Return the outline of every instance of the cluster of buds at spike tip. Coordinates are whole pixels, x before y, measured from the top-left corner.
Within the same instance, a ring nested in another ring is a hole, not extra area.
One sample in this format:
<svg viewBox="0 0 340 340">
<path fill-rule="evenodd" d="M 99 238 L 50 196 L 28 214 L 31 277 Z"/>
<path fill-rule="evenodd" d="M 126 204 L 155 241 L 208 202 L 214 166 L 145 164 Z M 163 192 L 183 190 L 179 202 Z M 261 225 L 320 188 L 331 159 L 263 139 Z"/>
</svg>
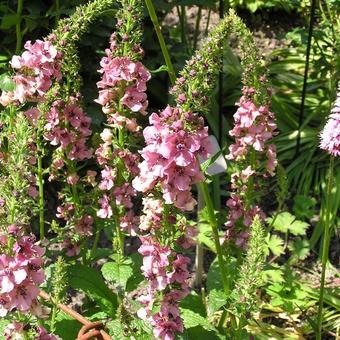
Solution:
<svg viewBox="0 0 340 340">
<path fill-rule="evenodd" d="M 320 134 L 320 148 L 324 150 L 333 156 L 338 157 L 340 156 L 340 84 L 339 82 L 337 97 L 334 103 L 326 124 Z"/>
<path fill-rule="evenodd" d="M 39 291 L 39 285 L 43 283 L 44 279 L 44 273 L 42 268 L 43 262 L 42 257 L 44 253 L 43 249 L 35 244 L 35 239 L 33 235 L 24 235 L 24 227 L 14 225 L 10 225 L 6 233 L 0 234 L 0 245 L 1 249 L 0 262 L 0 316 L 4 317 L 8 312 L 15 311 L 26 312 L 33 311 Z"/>
<path fill-rule="evenodd" d="M 229 152 L 227 159 L 235 161 L 239 170 L 231 175 L 231 193 L 230 197 L 227 201 L 227 206 L 229 210 L 226 225 L 227 229 L 226 238 L 234 240 L 235 244 L 240 247 L 245 247 L 249 235 L 248 230 L 243 228 L 251 226 L 253 220 L 256 215 L 263 219 L 265 216 L 260 207 L 254 203 L 253 194 L 255 187 L 260 185 L 259 180 L 262 177 L 274 176 L 277 163 L 275 145 L 268 143 L 276 133 L 276 127 L 274 114 L 270 110 L 268 105 L 256 105 L 254 101 L 254 96 L 256 92 L 255 88 L 244 87 L 242 96 L 237 104 L 238 108 L 234 116 L 234 125 L 233 129 L 229 131 L 229 135 L 235 138 L 235 143 L 229 146 Z"/>
</svg>

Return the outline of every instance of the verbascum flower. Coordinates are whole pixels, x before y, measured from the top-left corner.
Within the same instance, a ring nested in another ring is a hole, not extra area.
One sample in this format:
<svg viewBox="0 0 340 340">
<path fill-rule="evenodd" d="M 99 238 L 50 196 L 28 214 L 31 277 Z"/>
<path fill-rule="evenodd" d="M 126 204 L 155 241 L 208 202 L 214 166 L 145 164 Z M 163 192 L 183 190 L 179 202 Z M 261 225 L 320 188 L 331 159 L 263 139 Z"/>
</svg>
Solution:
<svg viewBox="0 0 340 340">
<path fill-rule="evenodd" d="M 334 103 L 333 107 L 329 116 L 326 124 L 320 134 L 320 148 L 324 150 L 333 156 L 338 157 L 340 156 L 340 84 L 338 90 L 337 97 Z"/>
</svg>

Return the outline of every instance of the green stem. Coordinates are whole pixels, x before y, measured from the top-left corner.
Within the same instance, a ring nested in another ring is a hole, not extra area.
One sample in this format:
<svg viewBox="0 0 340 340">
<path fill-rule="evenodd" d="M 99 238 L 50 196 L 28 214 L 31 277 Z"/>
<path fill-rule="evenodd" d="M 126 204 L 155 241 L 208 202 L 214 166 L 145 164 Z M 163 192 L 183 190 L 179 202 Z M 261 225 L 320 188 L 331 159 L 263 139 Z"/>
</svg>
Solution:
<svg viewBox="0 0 340 340">
<path fill-rule="evenodd" d="M 91 261 L 95 255 L 95 251 L 96 252 L 100 237 L 100 231 L 102 230 L 98 229 L 97 229 L 95 234 L 95 238 L 92 246 L 90 258 L 91 258 Z"/>
<path fill-rule="evenodd" d="M 114 212 L 115 216 L 114 218 L 116 229 L 117 237 L 119 248 L 119 255 L 124 256 L 124 236 L 121 231 L 120 226 L 119 215 L 117 211 L 117 209 L 116 208 Z"/>
<path fill-rule="evenodd" d="M 19 53 L 21 49 L 22 39 L 21 25 L 22 17 L 23 4 L 23 0 L 18 0 L 17 9 L 17 14 L 16 33 L 16 54 L 18 54 Z"/>
<path fill-rule="evenodd" d="M 211 15 L 211 10 L 212 12 L 211 7 L 208 12 L 208 16 L 205 30 L 205 35 L 208 35 L 210 21 Z"/>
<path fill-rule="evenodd" d="M 186 6 L 182 5 L 179 7 L 181 8 L 180 17 L 181 36 L 181 40 L 182 44 L 186 45 L 187 44 L 186 39 L 185 31 L 186 25 L 186 18 L 185 7 Z"/>
<path fill-rule="evenodd" d="M 317 333 L 316 340 L 322 340 L 322 317 L 324 297 L 325 283 L 326 267 L 328 259 L 329 248 L 330 240 L 330 230 L 331 200 L 331 196 L 333 177 L 334 162 L 334 158 L 332 155 L 330 159 L 329 170 L 329 175 L 327 187 L 326 198 L 326 210 L 325 212 L 326 216 L 325 220 L 323 240 L 322 255 L 322 267 L 320 287 L 319 298 L 319 305 L 317 319 Z"/>
<path fill-rule="evenodd" d="M 197 16 L 195 28 L 194 38 L 193 45 L 193 50 L 196 50 L 197 46 L 198 37 L 200 28 L 200 23 L 202 15 L 202 6 L 199 6 Z"/>
<path fill-rule="evenodd" d="M 225 262 L 223 257 L 222 248 L 220 244 L 219 236 L 217 226 L 217 222 L 212 201 L 209 193 L 207 184 L 204 182 L 200 182 L 198 185 L 203 194 L 203 196 L 207 209 L 209 218 L 209 222 L 211 226 L 213 234 L 217 255 L 224 291 L 228 294 L 229 292 L 229 283 L 227 278 L 227 274 Z"/>
<path fill-rule="evenodd" d="M 45 236 L 44 223 L 44 192 L 43 188 L 44 184 L 43 175 L 42 160 L 42 156 L 40 152 L 39 151 L 37 159 L 38 158 L 37 163 L 38 161 L 38 169 L 37 173 L 38 181 L 39 201 L 39 222 L 40 240 L 43 240 Z"/>
<path fill-rule="evenodd" d="M 167 68 L 167 69 L 171 83 L 174 85 L 176 80 L 176 76 L 172 62 L 166 45 L 164 40 L 156 13 L 153 4 L 152 0 L 145 0 L 149 15 L 152 22 L 157 35 L 162 52 Z"/>
</svg>

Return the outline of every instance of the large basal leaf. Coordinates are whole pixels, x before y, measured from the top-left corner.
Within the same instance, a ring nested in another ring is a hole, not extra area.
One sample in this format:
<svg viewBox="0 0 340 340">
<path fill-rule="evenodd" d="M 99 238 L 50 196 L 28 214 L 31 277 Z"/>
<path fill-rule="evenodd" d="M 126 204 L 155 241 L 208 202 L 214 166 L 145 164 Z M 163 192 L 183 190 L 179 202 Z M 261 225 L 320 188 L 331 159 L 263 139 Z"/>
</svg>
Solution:
<svg viewBox="0 0 340 340">
<path fill-rule="evenodd" d="M 101 273 L 94 269 L 81 265 L 69 266 L 68 270 L 69 284 L 75 289 L 79 289 L 83 291 L 87 296 L 96 302 L 106 311 L 108 315 L 112 316 L 115 315 L 116 310 L 117 306 L 117 297 L 106 285 Z"/>
</svg>

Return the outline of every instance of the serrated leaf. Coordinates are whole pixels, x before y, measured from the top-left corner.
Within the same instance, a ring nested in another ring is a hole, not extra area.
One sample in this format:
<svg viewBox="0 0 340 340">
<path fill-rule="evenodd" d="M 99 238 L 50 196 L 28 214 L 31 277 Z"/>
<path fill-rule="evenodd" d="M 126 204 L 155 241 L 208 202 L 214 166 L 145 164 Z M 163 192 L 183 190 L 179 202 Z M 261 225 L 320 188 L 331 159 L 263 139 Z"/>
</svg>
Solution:
<svg viewBox="0 0 340 340">
<path fill-rule="evenodd" d="M 301 195 L 296 195 L 294 199 L 294 203 L 293 210 L 295 214 L 298 218 L 307 218 L 309 219 L 313 217 L 315 213 L 314 208 L 316 204 L 316 200 L 313 198 L 308 197 Z"/>
<path fill-rule="evenodd" d="M 5 74 L 0 75 L 0 90 L 7 91 L 5 92 L 12 91 L 13 91 L 15 87 L 15 84 L 12 79 L 9 75 L 5 73 Z"/>
<path fill-rule="evenodd" d="M 208 308 L 208 314 L 211 315 L 213 314 L 226 304 L 227 300 L 227 296 L 225 292 L 220 290 L 212 289 L 214 290 L 211 290 L 208 296 L 207 306 Z"/>
<path fill-rule="evenodd" d="M 192 328 L 198 326 L 202 326 L 204 329 L 209 330 L 213 330 L 214 328 L 209 322 L 206 318 L 188 309 L 180 308 L 181 313 L 180 314 L 184 324 L 185 328 Z"/>
<path fill-rule="evenodd" d="M 269 234 L 266 240 L 267 244 L 267 245 L 269 249 L 275 256 L 279 256 L 283 254 L 284 252 L 284 242 L 280 237 L 276 235 L 273 235 L 269 236 Z"/>
<path fill-rule="evenodd" d="M 279 214 L 278 214 L 273 224 L 273 228 L 278 231 L 284 233 L 289 232 L 294 235 L 305 235 L 307 227 L 308 229 L 309 224 L 307 223 L 296 219 L 296 217 L 288 212 L 283 212 Z M 268 223 L 271 224 L 273 220 L 273 218 L 268 218 Z"/>
<path fill-rule="evenodd" d="M 113 339 L 125 339 L 124 328 L 122 322 L 119 320 L 115 320 L 111 321 L 106 324 L 106 328 L 108 329 L 110 335 L 113 336 Z"/>
<path fill-rule="evenodd" d="M 275 269 L 269 269 L 264 271 L 263 274 L 266 278 L 265 281 L 269 280 L 269 281 L 277 283 L 281 283 L 284 282 L 284 279 L 282 270 L 278 268 L 273 268 Z"/>
<path fill-rule="evenodd" d="M 293 254 L 292 253 L 292 258 L 293 260 L 297 259 L 301 260 L 305 259 L 308 255 L 310 251 L 310 244 L 308 240 L 299 238 L 289 245 L 289 248 Z"/>
<path fill-rule="evenodd" d="M 117 306 L 117 297 L 106 285 L 101 273 L 96 270 L 95 269 L 80 265 L 73 265 L 68 268 L 68 272 L 69 284 L 75 289 L 79 289 L 83 291 L 88 297 L 95 301 L 106 311 L 108 315 L 113 316 L 115 313 Z"/>
<path fill-rule="evenodd" d="M 125 264 L 116 262 L 107 262 L 102 266 L 101 271 L 105 279 L 106 280 L 117 285 L 121 288 L 125 290 L 128 279 L 133 275 L 133 271 L 130 265 Z"/>
</svg>

